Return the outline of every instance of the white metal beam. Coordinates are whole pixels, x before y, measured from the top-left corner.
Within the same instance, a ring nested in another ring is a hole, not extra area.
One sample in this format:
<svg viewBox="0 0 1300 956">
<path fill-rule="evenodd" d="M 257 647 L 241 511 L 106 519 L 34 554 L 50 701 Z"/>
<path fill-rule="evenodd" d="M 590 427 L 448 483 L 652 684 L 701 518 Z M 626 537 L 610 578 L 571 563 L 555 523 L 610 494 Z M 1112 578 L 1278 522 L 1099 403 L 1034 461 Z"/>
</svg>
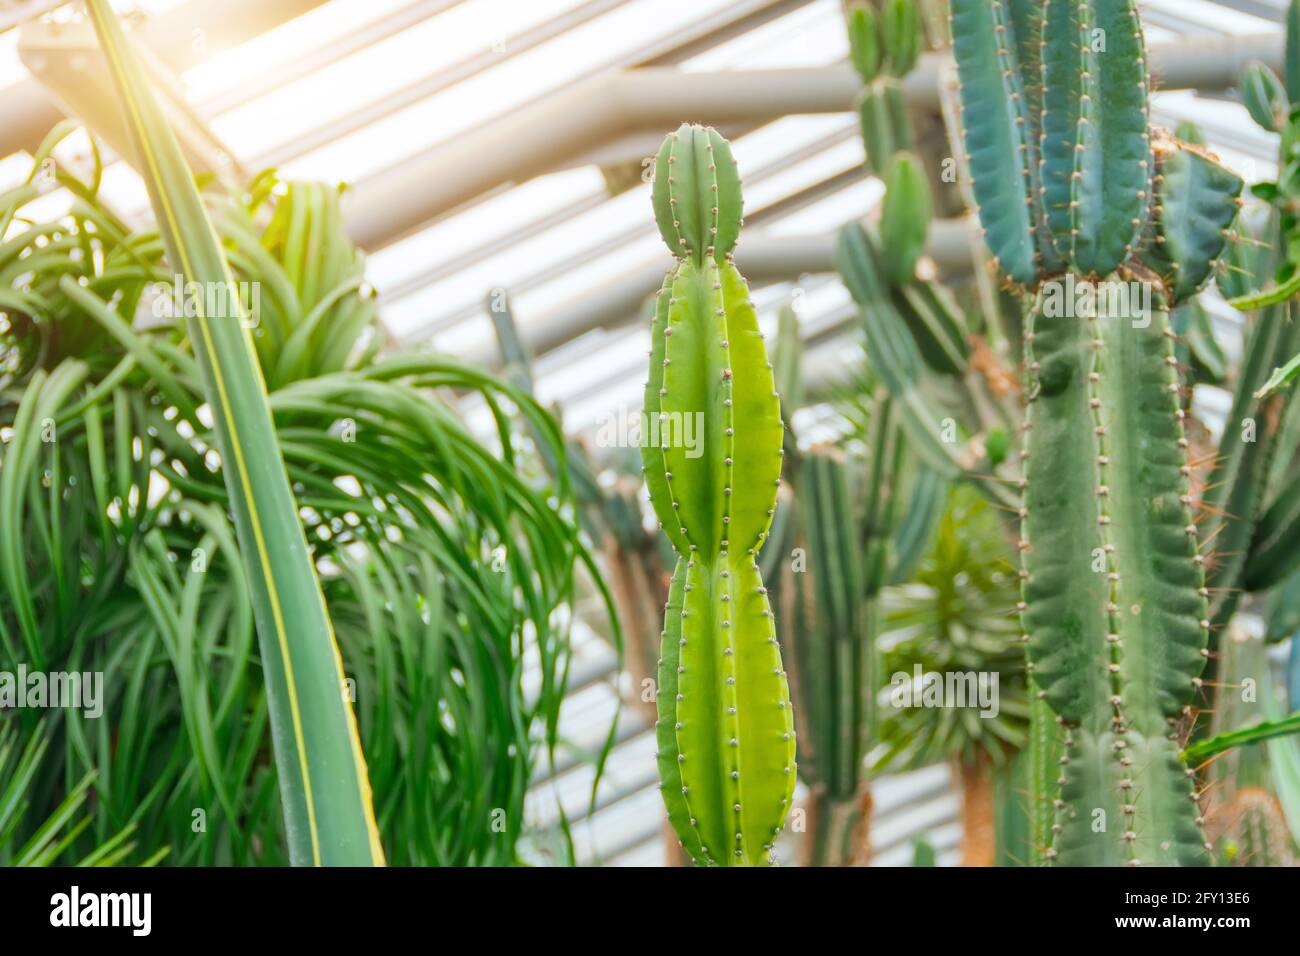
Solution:
<svg viewBox="0 0 1300 956">
<path fill-rule="evenodd" d="M 661 133 L 685 120 L 714 124 L 767 121 L 789 115 L 848 111 L 860 89 L 860 80 L 847 63 L 821 68 L 683 74 L 672 69 L 652 68 L 606 73 L 522 108 L 495 122 L 401 162 L 360 183 L 345 197 L 350 233 L 361 246 L 372 250 L 402 238 L 439 216 L 506 185 L 518 183 L 558 167 L 614 138 L 651 130 Z M 1151 46 L 1148 54 L 1160 89 L 1224 90 L 1235 85 L 1245 64 L 1254 58 L 1280 67 L 1283 47 L 1279 33 L 1252 36 L 1195 38 Z M 905 82 L 907 99 L 920 108 L 937 109 L 940 54 L 928 54 Z"/>
</svg>

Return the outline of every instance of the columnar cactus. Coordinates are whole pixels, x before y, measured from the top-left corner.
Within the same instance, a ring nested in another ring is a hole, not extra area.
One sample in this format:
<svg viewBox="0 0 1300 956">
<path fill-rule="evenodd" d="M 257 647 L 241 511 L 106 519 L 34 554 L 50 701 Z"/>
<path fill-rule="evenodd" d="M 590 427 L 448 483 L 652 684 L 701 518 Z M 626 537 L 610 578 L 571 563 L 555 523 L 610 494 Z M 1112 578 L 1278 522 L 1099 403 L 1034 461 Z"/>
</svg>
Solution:
<svg viewBox="0 0 1300 956">
<path fill-rule="evenodd" d="M 920 12 L 915 0 L 884 0 L 876 8 L 859 1 L 848 10 L 848 25 L 851 63 L 865 84 L 857 102 L 869 170 L 881 176 L 895 151 L 912 149 L 914 134 L 900 80 L 916 65 L 922 47 L 923 31 Z"/>
<path fill-rule="evenodd" d="M 1233 232 L 1240 241 L 1230 246 L 1231 260 L 1218 274 L 1218 285 L 1233 306 L 1242 310 L 1259 309 L 1248 332 L 1229 419 L 1230 426 L 1248 425 L 1254 430 L 1246 442 L 1236 427 L 1226 428 L 1205 498 L 1213 511 L 1207 531 L 1216 535 L 1223 558 L 1210 569 L 1211 585 L 1216 591 L 1214 622 L 1227 622 L 1244 590 L 1255 592 L 1282 584 L 1300 565 L 1300 482 L 1279 483 L 1269 476 L 1289 447 L 1283 423 L 1297 417 L 1285 386 L 1292 376 L 1300 341 L 1294 297 L 1300 292 L 1300 218 L 1296 212 L 1300 189 L 1300 23 L 1300 0 L 1292 0 L 1288 9 L 1285 65 L 1281 78 L 1261 63 L 1248 66 L 1241 81 L 1242 97 L 1252 115 L 1267 131 L 1280 133 L 1276 180 L 1254 184 L 1253 193 L 1273 206 L 1275 238 L 1268 244 L 1256 242 L 1241 221 Z"/>
<path fill-rule="evenodd" d="M 1209 626 L 1204 571 L 1191 505 L 1188 459 L 1169 308 L 1199 290 L 1224 244 L 1223 230 L 1235 213 L 1241 181 L 1198 150 L 1152 134 L 1147 117 L 1149 78 L 1134 0 L 952 0 L 952 32 L 960 76 L 966 145 L 984 236 L 1001 269 L 1026 294 L 1025 347 L 1027 413 L 1021 507 L 1022 619 L 1036 687 L 1066 730 L 1051 858 L 1069 865 L 1197 864 L 1209 862 L 1192 780 L 1178 759 L 1176 736 L 1200 686 Z M 1059 315 L 1050 300 L 1078 282 L 1102 288 L 1150 293 L 1149 305 L 1122 307 L 1122 297 L 1100 294 L 1076 311 Z"/>
<path fill-rule="evenodd" d="M 795 780 L 795 737 L 788 685 L 758 559 L 774 515 L 782 461 L 782 421 L 773 376 L 746 283 L 730 258 L 742 223 L 741 182 L 728 144 L 714 129 L 685 125 L 665 139 L 654 166 L 653 207 L 660 233 L 678 260 L 662 287 L 653 324 L 650 374 L 645 395 L 646 420 L 660 423 L 659 442 L 643 442 L 643 459 L 650 500 L 678 556 L 667 605 L 657 692 L 659 768 L 668 815 L 686 851 L 697 863 L 709 865 L 762 865 L 772 860 L 772 845 L 786 818 Z M 694 451 L 672 440 L 673 426 L 687 417 L 701 423 L 703 440 Z"/>
</svg>

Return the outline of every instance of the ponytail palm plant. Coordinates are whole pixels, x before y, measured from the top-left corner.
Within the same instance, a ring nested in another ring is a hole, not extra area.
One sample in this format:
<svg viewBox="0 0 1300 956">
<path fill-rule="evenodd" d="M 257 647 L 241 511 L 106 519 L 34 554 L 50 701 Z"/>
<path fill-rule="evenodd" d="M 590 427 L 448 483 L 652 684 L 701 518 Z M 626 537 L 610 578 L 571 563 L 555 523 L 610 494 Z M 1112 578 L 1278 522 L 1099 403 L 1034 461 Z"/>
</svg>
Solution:
<svg viewBox="0 0 1300 956">
<path fill-rule="evenodd" d="M 87 180 L 57 172 L 74 199 L 67 218 L 13 227 L 40 190 L 31 183 L 0 197 L 0 270 L 0 666 L 103 674 L 103 713 L 14 711 L 23 741 L 45 733 L 49 742 L 22 787 L 33 820 L 56 808 L 88 774 L 87 824 L 69 839 L 68 854 L 86 854 L 130 828 L 143 857 L 168 847 L 167 862 L 190 864 L 370 863 L 483 864 L 515 862 L 530 767 L 539 749 L 554 748 L 565 677 L 574 562 L 590 560 L 576 536 L 568 487 L 530 487 L 513 469 L 510 412 L 517 410 L 559 457 L 565 452 L 553 420 L 527 396 L 470 366 L 425 352 L 379 356 L 382 338 L 360 255 L 343 234 L 336 190 L 262 176 L 244 196 L 200 195 L 151 103 L 106 4 L 90 3 L 136 130 L 136 147 L 162 229 L 134 233 L 98 199 L 99 164 Z M 488 435 L 473 434 L 441 396 L 452 391 L 478 395 L 491 413 Z M 38 167 L 70 128 L 64 125 L 40 149 Z M 186 294 L 171 294 L 177 272 Z"/>
<path fill-rule="evenodd" d="M 954 485 L 931 549 L 910 581 L 886 591 L 883 640 L 887 690 L 880 735 L 883 747 L 876 757 L 877 770 L 920 767 L 943 760 L 950 762 L 960 788 L 963 828 L 962 865 L 989 866 L 994 863 L 994 778 L 1026 744 L 1029 709 L 1022 645 L 1010 611 L 1016 600 L 1017 580 L 999 514 L 973 488 Z M 973 675 L 992 691 L 989 700 L 967 699 L 965 706 L 928 706 L 923 703 L 925 683 L 952 674 Z"/>
</svg>

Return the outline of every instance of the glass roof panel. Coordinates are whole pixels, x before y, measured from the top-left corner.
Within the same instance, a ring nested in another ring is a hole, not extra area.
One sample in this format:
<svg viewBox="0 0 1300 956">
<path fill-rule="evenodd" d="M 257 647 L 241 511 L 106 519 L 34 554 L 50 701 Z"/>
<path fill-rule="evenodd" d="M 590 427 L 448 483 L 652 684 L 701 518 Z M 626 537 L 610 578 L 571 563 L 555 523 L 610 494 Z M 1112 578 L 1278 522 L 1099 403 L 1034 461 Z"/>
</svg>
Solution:
<svg viewBox="0 0 1300 956">
<path fill-rule="evenodd" d="M 551 93 L 655 41 L 671 38 L 701 17 L 724 9 L 730 0 L 639 0 L 619 7 L 518 56 L 509 57 L 500 65 L 477 74 L 447 90 L 288 163 L 289 171 L 294 176 L 356 180 L 530 101 Z M 485 35 L 495 36 L 494 26 Z"/>
</svg>

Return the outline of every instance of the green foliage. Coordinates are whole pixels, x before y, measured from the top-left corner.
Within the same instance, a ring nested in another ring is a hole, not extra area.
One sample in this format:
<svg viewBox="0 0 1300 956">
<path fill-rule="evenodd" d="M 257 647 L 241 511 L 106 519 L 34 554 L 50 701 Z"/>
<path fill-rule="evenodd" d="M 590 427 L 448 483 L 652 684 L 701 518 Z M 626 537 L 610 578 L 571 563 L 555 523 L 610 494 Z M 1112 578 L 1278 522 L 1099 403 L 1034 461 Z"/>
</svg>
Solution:
<svg viewBox="0 0 1300 956">
<path fill-rule="evenodd" d="M 1292 305 L 1271 305 L 1247 328 L 1243 354 L 1236 375 L 1236 383 L 1225 432 L 1202 499 L 1206 515 L 1202 530 L 1203 540 L 1213 542 L 1216 555 L 1209 568 L 1209 584 L 1215 596 L 1211 614 L 1216 625 L 1225 623 L 1236 608 L 1243 586 L 1263 587 L 1284 576 L 1292 544 L 1277 523 L 1288 507 L 1286 490 L 1269 502 L 1266 485 L 1269 465 L 1281 438 L 1278 429 L 1287 395 L 1259 396 L 1275 364 L 1300 349 L 1300 330 L 1290 315 Z M 1272 512 L 1266 524 L 1262 518 Z M 1282 545 L 1277 551 L 1271 543 Z"/>
<path fill-rule="evenodd" d="M 1254 394 L 1256 398 L 1266 398 L 1276 394 L 1292 382 L 1300 371 L 1300 354 L 1293 357 L 1280 367 L 1275 368 L 1263 385 Z"/>
<path fill-rule="evenodd" d="M 185 286 L 187 328 L 205 399 L 215 421 L 214 438 L 221 462 L 258 635 L 290 854 L 296 865 L 383 865 L 368 775 L 353 713 L 346 694 L 339 650 L 281 455 L 263 376 L 232 275 L 181 150 L 108 0 L 89 0 L 87 7 L 119 97 L 150 198 L 168 263 Z M 284 343 L 283 360 L 290 368 L 305 365 L 314 324 L 325 314 L 323 307 L 301 324 L 298 339 Z M 67 277 L 60 280 L 68 295 L 93 314 L 101 303 Z"/>
<path fill-rule="evenodd" d="M 667 423 L 697 416 L 703 427 L 703 453 L 693 457 L 667 430 L 642 448 L 651 501 L 679 557 L 669 596 L 657 698 L 660 778 L 669 817 L 686 851 L 698 864 L 764 865 L 788 812 L 795 778 L 793 714 L 758 556 L 772 523 L 781 471 L 783 431 L 775 385 L 747 285 L 728 256 L 741 220 L 739 177 L 725 141 L 713 130 L 685 125 L 667 137 L 656 162 L 653 196 L 659 231 L 678 258 L 661 291 L 652 330 L 652 349 L 644 409 L 649 420 Z"/>
<path fill-rule="evenodd" d="M 1243 98 L 1253 117 L 1264 129 L 1280 133 L 1277 180 L 1256 183 L 1252 188 L 1253 195 L 1271 205 L 1276 211 L 1279 235 L 1274 285 L 1248 292 L 1236 287 L 1228 292 L 1235 307 L 1244 311 L 1283 303 L 1296 295 L 1300 287 L 1300 220 L 1297 216 L 1297 201 L 1300 197 L 1300 113 L 1290 105 L 1297 102 L 1296 92 L 1291 90 L 1292 82 L 1300 82 L 1300 69 L 1291 58 L 1300 56 L 1300 39 L 1289 32 L 1287 42 L 1286 85 L 1263 64 L 1250 64 L 1243 73 L 1240 83 Z M 1293 4 L 1288 14 L 1288 31 L 1300 30 L 1300 10 Z"/>
<path fill-rule="evenodd" d="M 1261 721 L 1250 726 L 1230 731 L 1199 741 L 1185 750 L 1184 759 L 1191 761 L 1197 761 L 1235 747 L 1243 746 L 1271 739 L 1300 734 L 1300 711 L 1283 718 Z"/>
<path fill-rule="evenodd" d="M 78 858 L 73 846 L 92 821 L 84 812 L 95 776 L 92 770 L 69 789 L 62 802 L 43 819 L 31 819 L 30 793 L 47 754 L 50 741 L 43 724 L 38 724 L 22 746 L 16 722 L 0 725 L 0 866 L 48 866 L 52 865 L 109 866 L 132 861 L 137 843 L 131 839 L 135 829 L 132 824 Z M 142 865 L 151 865 L 167 854 L 164 849 Z"/>
<path fill-rule="evenodd" d="M 1019 583 L 997 511 L 971 488 L 956 485 L 950 493 L 931 548 L 910 581 L 885 590 L 883 601 L 881 646 L 886 690 L 880 736 L 884 749 L 873 761 L 877 769 L 922 766 L 953 757 L 973 762 L 981 752 L 1001 764 L 1027 743 L 1029 703 L 1026 692 L 1023 650 L 1013 612 Z M 964 707 L 923 707 L 915 680 L 918 667 L 921 674 L 971 673 L 997 679 L 997 714 L 982 716 L 974 700 Z M 904 684 L 911 688 L 910 696 L 899 693 Z"/>
<path fill-rule="evenodd" d="M 106 699 L 100 719 L 69 711 L 49 727 L 47 759 L 26 790 L 33 815 L 49 813 L 64 801 L 70 781 L 94 773 L 85 810 L 90 822 L 68 852 L 89 854 L 129 826 L 145 853 L 170 847 L 167 863 L 269 865 L 288 863 L 268 723 L 268 702 L 225 484 L 190 339 L 154 286 L 172 281 L 156 232 L 132 233 L 98 202 L 93 186 L 64 176 L 77 198 L 69 220 L 35 224 L 13 240 L 1 332 L 7 363 L 0 392 L 0 419 L 16 436 L 1 447 L 0 666 L 103 672 Z M 370 292 L 356 285 L 357 252 L 343 237 L 335 190 L 314 184 L 280 184 L 267 176 L 243 200 L 205 196 L 236 279 L 261 289 L 261 324 L 252 332 L 264 376 L 286 368 L 267 400 L 340 648 L 376 797 L 376 816 L 389 861 L 400 864 L 513 863 L 523 823 L 524 795 L 537 750 L 554 745 L 569 656 L 567 630 L 556 623 L 572 600 L 574 561 L 591 560 L 577 540 L 569 488 L 535 489 L 517 475 L 507 407 L 518 408 L 553 455 L 565 456 L 555 423 L 531 398 L 470 366 L 422 352 L 379 358 L 368 345 L 382 338 Z M 436 392 L 444 389 L 477 394 L 493 414 L 486 439 L 475 437 Z M 328 345 L 309 348 L 309 364 L 284 359 L 309 323 Z M 5 222 L 25 213 L 26 191 L 3 199 Z M 525 658 L 540 662 L 535 684 L 525 688 Z M 33 739 L 36 723 L 20 712 L 23 740 Z M 88 253 L 48 257 L 47 244 Z"/>
<path fill-rule="evenodd" d="M 1295 434 L 1281 430 L 1280 423 L 1289 420 L 1287 384 L 1294 372 L 1300 339 L 1290 298 L 1300 289 L 1300 234 L 1295 213 L 1295 199 L 1300 196 L 1300 116 L 1293 111 L 1281 122 L 1277 180 L 1253 185 L 1252 193 L 1272 206 L 1277 230 L 1276 249 L 1256 242 L 1240 219 L 1233 229 L 1225 264 L 1218 277 L 1219 286 L 1237 309 L 1264 309 L 1249 325 L 1243 358 L 1237 378 L 1229 421 L 1250 430 L 1239 434 L 1232 424 L 1226 429 L 1204 499 L 1210 516 L 1205 533 L 1220 555 L 1210 566 L 1210 585 L 1217 590 L 1213 621 L 1223 625 L 1237 606 L 1243 588 L 1254 591 L 1282 584 L 1297 563 L 1294 475 L 1281 484 L 1272 479 L 1274 455 L 1295 450 Z M 1296 61 L 1300 47 L 1300 4 L 1289 8 L 1285 83 L 1259 64 L 1252 64 L 1242 76 L 1243 95 L 1254 117 L 1266 127 L 1276 126 L 1270 107 L 1295 101 Z M 1255 292 L 1271 270 L 1276 284 Z"/>
</svg>

